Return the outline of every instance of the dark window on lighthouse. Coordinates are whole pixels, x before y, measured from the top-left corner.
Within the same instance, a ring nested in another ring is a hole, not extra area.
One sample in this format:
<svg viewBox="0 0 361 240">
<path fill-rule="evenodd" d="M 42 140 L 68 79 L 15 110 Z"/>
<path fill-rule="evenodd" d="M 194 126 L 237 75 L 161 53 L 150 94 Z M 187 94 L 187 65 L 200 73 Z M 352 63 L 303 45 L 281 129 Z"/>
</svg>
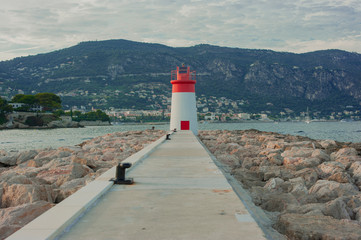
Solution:
<svg viewBox="0 0 361 240">
<path fill-rule="evenodd" d="M 187 67 L 179 67 L 179 73 L 187 73 Z"/>
</svg>

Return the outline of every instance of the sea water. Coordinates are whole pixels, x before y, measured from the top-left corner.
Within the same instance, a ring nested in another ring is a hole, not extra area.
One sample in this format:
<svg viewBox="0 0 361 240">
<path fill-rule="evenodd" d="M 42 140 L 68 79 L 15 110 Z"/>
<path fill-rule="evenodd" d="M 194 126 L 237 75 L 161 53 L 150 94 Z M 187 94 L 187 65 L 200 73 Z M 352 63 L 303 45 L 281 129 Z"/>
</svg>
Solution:
<svg viewBox="0 0 361 240">
<path fill-rule="evenodd" d="M 169 130 L 169 124 L 158 125 L 140 124 L 135 125 L 127 124 L 120 125 L 79 128 L 41 129 L 43 130 L 31 129 L 20 130 L 16 129 L 12 130 L 0 130 L 0 150 L 13 151 L 20 151 L 33 149 L 52 148 L 57 148 L 63 146 L 73 146 L 89 139 L 111 133 L 115 132 L 139 130 L 151 129 L 153 125 L 156 129 L 165 130 Z M 199 130 L 238 130 L 255 129 L 263 131 L 277 132 L 279 133 L 304 136 L 316 139 L 331 139 L 343 142 L 361 142 L 361 122 L 312 122 L 308 124 L 303 122 L 282 122 L 278 123 L 270 122 L 264 123 L 260 121 L 255 123 L 199 123 Z"/>
</svg>

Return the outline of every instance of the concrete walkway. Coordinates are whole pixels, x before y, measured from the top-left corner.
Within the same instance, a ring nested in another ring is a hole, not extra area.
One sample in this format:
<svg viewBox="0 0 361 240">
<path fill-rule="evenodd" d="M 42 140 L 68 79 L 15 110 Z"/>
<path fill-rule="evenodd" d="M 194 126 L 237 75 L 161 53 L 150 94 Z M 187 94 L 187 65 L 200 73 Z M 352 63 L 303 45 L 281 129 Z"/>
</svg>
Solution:
<svg viewBox="0 0 361 240">
<path fill-rule="evenodd" d="M 182 131 L 172 135 L 170 141 L 166 141 L 158 147 L 145 159 L 127 173 L 127 177 L 133 177 L 135 182 L 133 185 L 115 185 L 99 200 L 97 204 L 84 215 L 69 231 L 62 235 L 60 239 L 155 239 L 208 239 L 265 239 L 263 232 L 249 214 L 220 171 L 213 162 L 207 152 L 190 131 Z"/>
</svg>

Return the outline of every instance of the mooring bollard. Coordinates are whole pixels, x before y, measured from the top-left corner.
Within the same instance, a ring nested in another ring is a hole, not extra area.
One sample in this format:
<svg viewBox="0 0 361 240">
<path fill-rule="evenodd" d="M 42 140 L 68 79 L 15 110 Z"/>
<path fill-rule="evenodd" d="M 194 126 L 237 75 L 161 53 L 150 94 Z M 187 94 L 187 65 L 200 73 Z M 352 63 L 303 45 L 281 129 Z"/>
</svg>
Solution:
<svg viewBox="0 0 361 240">
<path fill-rule="evenodd" d="M 177 132 L 176 128 L 174 128 L 173 132 Z"/>
<path fill-rule="evenodd" d="M 166 140 L 172 140 L 170 138 L 170 134 L 167 134 L 166 136 Z"/>
<path fill-rule="evenodd" d="M 133 178 L 129 178 L 127 179 L 125 178 L 125 174 L 126 168 L 129 168 L 133 165 L 130 163 L 126 163 L 120 164 L 120 162 L 116 168 L 116 178 L 113 178 L 109 181 L 113 181 L 115 185 L 116 184 L 133 184 Z"/>
</svg>

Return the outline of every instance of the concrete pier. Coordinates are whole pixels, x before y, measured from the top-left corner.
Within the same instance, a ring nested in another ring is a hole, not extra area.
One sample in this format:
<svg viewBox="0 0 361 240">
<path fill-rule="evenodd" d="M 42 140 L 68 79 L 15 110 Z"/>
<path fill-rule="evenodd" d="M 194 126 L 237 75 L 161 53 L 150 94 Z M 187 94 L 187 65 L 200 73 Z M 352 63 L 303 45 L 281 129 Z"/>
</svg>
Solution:
<svg viewBox="0 0 361 240">
<path fill-rule="evenodd" d="M 150 154 L 139 162 L 127 172 L 127 177 L 134 178 L 135 183 L 131 185 L 114 185 L 101 197 L 97 201 L 95 205 L 62 234 L 55 237 L 57 239 L 132 239 L 136 240 L 143 239 L 155 240 L 166 239 L 223 239 L 266 239 L 262 231 L 233 190 L 222 173 L 214 163 L 210 156 L 191 131 L 181 131 L 172 135 L 170 141 L 165 141 L 157 146 Z M 28 234 L 28 239 L 33 239 Z"/>
</svg>

